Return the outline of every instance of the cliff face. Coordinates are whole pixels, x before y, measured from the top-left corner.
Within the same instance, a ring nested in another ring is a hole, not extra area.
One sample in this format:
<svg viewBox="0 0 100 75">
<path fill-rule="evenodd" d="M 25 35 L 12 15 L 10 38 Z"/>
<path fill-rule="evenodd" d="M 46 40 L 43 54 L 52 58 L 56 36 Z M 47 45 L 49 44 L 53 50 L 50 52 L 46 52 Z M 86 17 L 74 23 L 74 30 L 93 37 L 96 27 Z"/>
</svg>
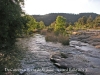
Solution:
<svg viewBox="0 0 100 75">
<path fill-rule="evenodd" d="M 71 22 L 72 24 L 77 21 L 80 17 L 84 16 L 89 17 L 91 15 L 93 19 L 99 14 L 93 13 L 82 13 L 78 14 L 64 13 L 49 13 L 51 14 L 41 15 L 31 15 L 38 21 L 42 21 L 46 24 L 44 25 L 49 25 L 57 19 L 55 18 L 59 15 L 62 16 L 66 18 L 67 22 Z"/>
</svg>

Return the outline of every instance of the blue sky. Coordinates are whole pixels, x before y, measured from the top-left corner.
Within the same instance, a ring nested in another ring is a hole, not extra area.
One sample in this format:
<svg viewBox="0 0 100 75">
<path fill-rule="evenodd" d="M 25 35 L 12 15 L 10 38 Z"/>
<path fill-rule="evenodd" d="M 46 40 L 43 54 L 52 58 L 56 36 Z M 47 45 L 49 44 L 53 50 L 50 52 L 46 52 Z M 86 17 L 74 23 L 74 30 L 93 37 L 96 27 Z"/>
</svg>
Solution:
<svg viewBox="0 0 100 75">
<path fill-rule="evenodd" d="M 99 14 L 100 14 L 100 7 L 99 9 L 100 5 L 100 0 L 25 0 L 25 5 L 23 9 L 27 14 L 34 15 L 34 14 L 37 15 L 42 15 L 50 13 L 74 13 L 75 14 L 87 12 L 93 12 Z"/>
</svg>

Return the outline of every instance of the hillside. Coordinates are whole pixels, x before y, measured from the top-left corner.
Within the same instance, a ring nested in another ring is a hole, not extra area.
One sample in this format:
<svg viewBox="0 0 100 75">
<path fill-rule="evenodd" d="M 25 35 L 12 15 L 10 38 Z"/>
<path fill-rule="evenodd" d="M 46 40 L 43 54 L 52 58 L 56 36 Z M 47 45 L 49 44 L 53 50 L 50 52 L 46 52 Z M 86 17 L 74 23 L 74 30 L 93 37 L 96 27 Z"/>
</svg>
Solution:
<svg viewBox="0 0 100 75">
<path fill-rule="evenodd" d="M 77 21 L 80 17 L 84 16 L 89 17 L 91 15 L 93 19 L 99 14 L 93 13 L 82 13 L 78 14 L 64 13 L 49 13 L 51 14 L 41 15 L 31 15 L 38 21 L 42 21 L 46 24 L 44 25 L 49 25 L 57 19 L 55 18 L 59 15 L 64 17 L 68 20 L 66 21 L 69 22 L 73 23 Z"/>
</svg>

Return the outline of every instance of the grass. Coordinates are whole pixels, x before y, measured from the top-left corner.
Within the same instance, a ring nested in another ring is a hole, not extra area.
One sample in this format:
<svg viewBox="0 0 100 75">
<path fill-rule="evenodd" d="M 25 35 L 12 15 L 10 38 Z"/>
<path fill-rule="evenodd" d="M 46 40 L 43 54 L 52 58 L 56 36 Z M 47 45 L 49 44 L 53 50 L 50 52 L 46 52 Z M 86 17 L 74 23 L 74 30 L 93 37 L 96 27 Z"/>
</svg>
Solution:
<svg viewBox="0 0 100 75">
<path fill-rule="evenodd" d="M 25 50 L 22 50 L 22 49 L 15 46 L 14 47 L 4 50 L 4 49 L 0 51 L 0 74 L 3 75 L 8 75 L 8 73 L 11 73 L 9 75 L 17 75 L 18 72 L 16 70 L 15 72 L 13 71 L 14 72 L 10 71 L 5 71 L 5 68 L 11 69 L 15 69 L 20 68 L 20 61 L 23 57 L 25 53 Z"/>
<path fill-rule="evenodd" d="M 52 31 L 51 33 L 47 33 L 45 37 L 46 41 L 55 42 L 59 42 L 63 44 L 61 45 L 69 45 L 69 37 L 67 36 L 62 35 L 64 34 L 55 35 Z"/>
<path fill-rule="evenodd" d="M 47 29 L 44 29 L 40 31 L 40 34 L 45 35 L 47 34 Z"/>
</svg>

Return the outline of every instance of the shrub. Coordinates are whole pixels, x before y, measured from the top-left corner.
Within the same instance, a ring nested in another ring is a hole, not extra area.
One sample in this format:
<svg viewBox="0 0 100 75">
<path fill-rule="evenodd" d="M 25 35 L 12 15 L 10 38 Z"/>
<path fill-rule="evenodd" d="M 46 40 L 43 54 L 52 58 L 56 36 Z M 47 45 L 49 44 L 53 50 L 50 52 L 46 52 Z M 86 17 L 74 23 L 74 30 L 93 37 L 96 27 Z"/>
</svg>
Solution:
<svg viewBox="0 0 100 75">
<path fill-rule="evenodd" d="M 59 42 L 63 44 L 64 45 L 69 45 L 69 37 L 68 36 L 64 36 L 63 34 L 56 35 L 52 32 L 53 33 L 48 33 L 45 38 L 47 42 L 48 41 L 55 42 Z"/>
<path fill-rule="evenodd" d="M 44 29 L 40 31 L 40 34 L 45 35 L 47 34 L 47 29 Z"/>
<path fill-rule="evenodd" d="M 48 33 L 45 37 L 46 41 L 57 42 L 57 36 L 54 35 L 54 33 Z"/>
<path fill-rule="evenodd" d="M 20 68 L 20 60 L 25 56 L 24 53 L 25 55 L 25 50 L 23 49 L 22 51 L 22 48 L 18 48 L 17 46 L 13 46 L 13 48 L 6 49 L 10 51 L 9 52 L 5 51 L 6 50 L 0 51 L 0 75 L 6 75 L 4 74 L 10 72 L 8 73 L 12 73 L 8 75 L 16 75 L 17 75 L 17 71 L 9 72 L 10 71 L 5 71 L 5 68 L 11 69 L 14 68 Z M 5 74 L 7 75 L 9 74 Z"/>
<path fill-rule="evenodd" d="M 64 45 L 69 45 L 69 38 L 70 37 L 66 36 L 60 34 L 58 37 L 58 42 L 62 43 Z"/>
</svg>

